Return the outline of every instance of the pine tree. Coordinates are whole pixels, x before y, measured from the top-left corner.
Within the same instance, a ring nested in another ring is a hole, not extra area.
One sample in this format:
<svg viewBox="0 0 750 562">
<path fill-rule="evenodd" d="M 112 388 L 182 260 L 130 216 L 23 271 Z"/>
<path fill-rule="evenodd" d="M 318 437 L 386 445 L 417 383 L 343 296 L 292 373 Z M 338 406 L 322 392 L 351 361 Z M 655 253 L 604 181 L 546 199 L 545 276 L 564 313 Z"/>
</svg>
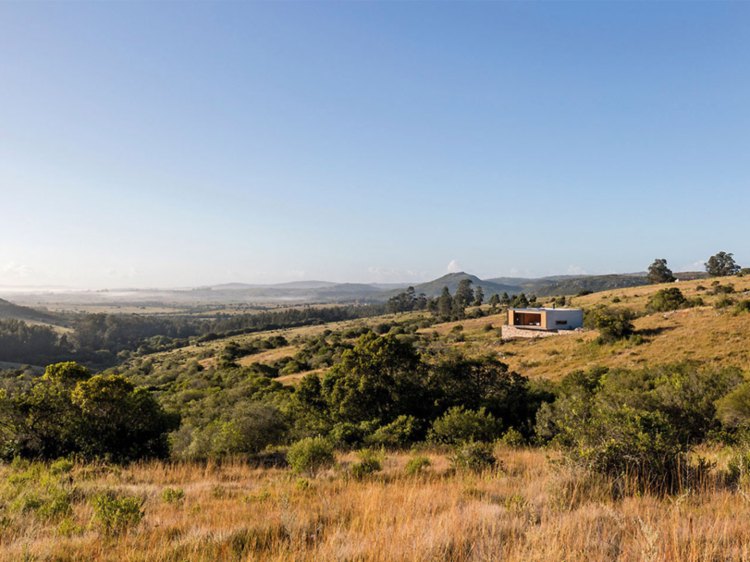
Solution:
<svg viewBox="0 0 750 562">
<path fill-rule="evenodd" d="M 444 287 L 440 296 L 437 303 L 437 309 L 438 315 L 441 319 L 445 320 L 449 320 L 451 317 L 453 309 L 453 299 L 449 291 L 448 287 Z"/>
<path fill-rule="evenodd" d="M 473 304 L 476 306 L 481 306 L 484 300 L 484 294 L 483 290 L 481 286 L 477 286 L 474 292 L 474 300 Z"/>
</svg>

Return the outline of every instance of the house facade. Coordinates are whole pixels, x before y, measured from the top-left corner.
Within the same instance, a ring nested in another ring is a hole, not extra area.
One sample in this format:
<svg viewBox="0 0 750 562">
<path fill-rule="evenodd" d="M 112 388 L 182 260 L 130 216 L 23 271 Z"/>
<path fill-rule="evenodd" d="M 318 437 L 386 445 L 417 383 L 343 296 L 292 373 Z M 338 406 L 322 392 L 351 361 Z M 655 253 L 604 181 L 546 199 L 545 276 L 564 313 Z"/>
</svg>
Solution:
<svg viewBox="0 0 750 562">
<path fill-rule="evenodd" d="M 570 308 L 510 308 L 508 311 L 508 325 L 521 329 L 550 331 L 567 330 L 572 330 L 583 327 L 583 310 Z"/>
</svg>

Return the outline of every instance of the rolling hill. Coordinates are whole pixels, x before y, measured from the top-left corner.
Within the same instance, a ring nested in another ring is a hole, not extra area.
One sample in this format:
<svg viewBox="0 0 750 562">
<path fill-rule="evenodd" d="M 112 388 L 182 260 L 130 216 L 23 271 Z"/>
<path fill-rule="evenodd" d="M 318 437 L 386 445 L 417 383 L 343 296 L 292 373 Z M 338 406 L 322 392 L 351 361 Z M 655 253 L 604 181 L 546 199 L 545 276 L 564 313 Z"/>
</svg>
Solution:
<svg viewBox="0 0 750 562">
<path fill-rule="evenodd" d="M 4 299 L 0 299 L 0 320 L 11 319 L 34 323 L 53 324 L 60 324 L 59 319 L 51 314 L 31 308 L 14 304 Z"/>
</svg>

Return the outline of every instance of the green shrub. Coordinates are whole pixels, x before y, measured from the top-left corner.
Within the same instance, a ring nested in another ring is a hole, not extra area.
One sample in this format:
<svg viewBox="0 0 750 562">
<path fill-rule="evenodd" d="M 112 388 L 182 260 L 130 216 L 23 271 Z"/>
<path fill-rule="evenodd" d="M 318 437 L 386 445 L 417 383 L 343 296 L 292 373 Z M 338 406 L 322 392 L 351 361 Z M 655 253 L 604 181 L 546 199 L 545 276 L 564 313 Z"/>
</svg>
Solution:
<svg viewBox="0 0 750 562">
<path fill-rule="evenodd" d="M 375 451 L 371 449 L 361 449 L 358 454 L 360 460 L 352 465 L 350 469 L 350 473 L 356 480 L 361 480 L 381 470 L 382 466 L 383 456 L 382 452 Z"/>
<path fill-rule="evenodd" d="M 327 439 L 320 437 L 310 437 L 298 441 L 289 447 L 287 454 L 287 460 L 293 471 L 297 473 L 305 473 L 313 477 L 321 470 L 330 467 L 334 464 L 335 459 L 332 445 Z"/>
<path fill-rule="evenodd" d="M 492 445 L 488 443 L 469 441 L 456 445 L 449 459 L 452 467 L 456 470 L 462 471 L 481 472 L 494 468 L 497 464 L 497 460 L 494 455 Z"/>
<path fill-rule="evenodd" d="M 733 455 L 729 460 L 727 464 L 727 472 L 726 476 L 727 484 L 741 488 L 746 488 L 750 482 L 750 451 L 746 450 L 741 450 Z"/>
<path fill-rule="evenodd" d="M 144 499 L 134 496 L 126 496 L 118 497 L 110 491 L 95 495 L 92 500 L 93 514 L 92 523 L 96 525 L 103 534 L 110 536 L 120 534 L 138 525 L 144 516 L 143 505 Z"/>
<path fill-rule="evenodd" d="M 0 506 L 5 499 L 10 510 L 22 513 L 32 513 L 39 519 L 45 521 L 56 520 L 69 515 L 72 511 L 72 503 L 75 492 L 72 481 L 68 476 L 53 472 L 41 463 L 30 463 L 14 462 L 12 466 L 17 468 L 6 478 L 6 486 L 0 490 Z"/>
<path fill-rule="evenodd" d="M 750 312 L 750 300 L 743 300 L 738 303 L 735 307 L 735 313 L 739 314 L 744 313 Z"/>
<path fill-rule="evenodd" d="M 726 424 L 744 424 L 750 410 L 747 398 L 750 393 L 736 390 L 737 395 L 730 401 L 725 395 L 731 396 L 743 378 L 737 369 L 708 370 L 686 363 L 677 365 L 655 367 L 638 371 L 614 371 L 598 370 L 587 373 L 576 373 L 563 379 L 557 401 L 542 406 L 537 417 L 537 434 L 542 440 L 551 438 L 566 450 L 566 456 L 576 464 L 592 471 L 628 482 L 631 492 L 674 492 L 706 467 L 691 465 L 688 458 L 691 445 L 702 441 L 713 431 L 719 429 L 719 418 Z"/>
<path fill-rule="evenodd" d="M 676 310 L 689 306 L 689 302 L 678 288 L 674 287 L 661 289 L 652 296 L 647 303 L 647 307 L 650 311 L 661 312 Z"/>
<path fill-rule="evenodd" d="M 422 474 L 428 470 L 431 465 L 431 461 L 427 457 L 423 456 L 415 456 L 410 459 L 407 463 L 405 467 L 405 471 L 408 476 L 416 476 Z"/>
<path fill-rule="evenodd" d="M 517 430 L 513 428 L 509 428 L 501 437 L 500 441 L 507 446 L 516 448 L 526 446 L 526 441 L 523 435 Z"/>
<path fill-rule="evenodd" d="M 735 299 L 724 295 L 715 301 L 714 306 L 717 309 L 722 309 L 727 308 L 732 306 L 736 303 Z"/>
<path fill-rule="evenodd" d="M 74 462 L 68 459 L 62 458 L 51 463 L 49 469 L 50 473 L 54 475 L 58 475 L 67 474 L 71 472 L 74 466 Z"/>
<path fill-rule="evenodd" d="M 419 424 L 417 419 L 413 416 L 401 415 L 396 418 L 393 422 L 377 429 L 372 435 L 367 438 L 367 442 L 377 445 L 389 448 L 400 448 L 406 446 L 414 441 L 417 433 Z"/>
<path fill-rule="evenodd" d="M 181 503 L 184 499 L 185 495 L 183 489 L 179 488 L 175 488 L 167 487 L 162 492 L 162 499 L 167 503 Z"/>
<path fill-rule="evenodd" d="M 597 329 L 600 334 L 598 339 L 599 343 L 611 343 L 618 340 L 626 338 L 633 334 L 634 328 L 632 321 L 635 316 L 631 310 L 626 308 L 612 308 L 600 306 L 586 312 L 585 321 L 587 326 Z"/>
<path fill-rule="evenodd" d="M 478 410 L 466 410 L 462 405 L 451 408 L 434 422 L 428 436 L 429 440 L 435 443 L 454 444 L 469 441 L 492 441 L 498 436 L 502 427 L 502 423 L 489 413 L 483 407 Z"/>
</svg>

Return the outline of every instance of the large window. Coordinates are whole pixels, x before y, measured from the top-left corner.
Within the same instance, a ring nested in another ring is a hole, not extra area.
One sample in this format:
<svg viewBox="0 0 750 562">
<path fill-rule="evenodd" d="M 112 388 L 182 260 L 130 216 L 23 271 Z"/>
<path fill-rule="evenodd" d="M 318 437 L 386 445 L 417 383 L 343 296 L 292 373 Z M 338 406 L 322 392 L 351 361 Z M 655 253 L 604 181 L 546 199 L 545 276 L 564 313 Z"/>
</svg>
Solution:
<svg viewBox="0 0 750 562">
<path fill-rule="evenodd" d="M 541 313 L 514 312 L 514 325 L 519 326 L 541 326 Z"/>
</svg>

